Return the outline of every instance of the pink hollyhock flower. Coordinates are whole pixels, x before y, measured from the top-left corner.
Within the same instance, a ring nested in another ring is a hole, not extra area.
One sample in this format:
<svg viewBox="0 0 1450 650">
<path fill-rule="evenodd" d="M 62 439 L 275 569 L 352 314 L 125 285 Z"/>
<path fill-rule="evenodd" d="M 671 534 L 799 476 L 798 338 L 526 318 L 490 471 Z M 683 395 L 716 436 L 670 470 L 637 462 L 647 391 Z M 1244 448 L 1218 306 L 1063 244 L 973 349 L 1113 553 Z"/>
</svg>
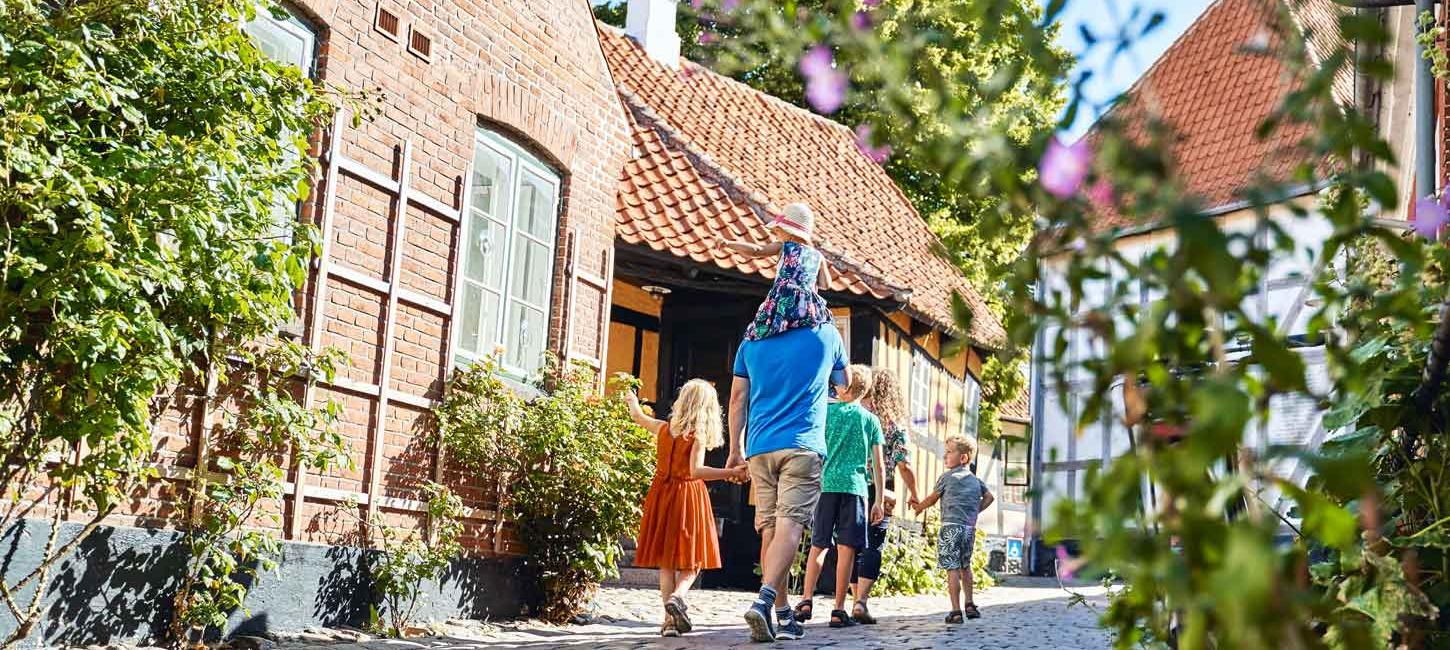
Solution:
<svg viewBox="0 0 1450 650">
<path fill-rule="evenodd" d="M 719 36 L 713 32 L 707 31 L 703 31 L 698 35 L 697 40 L 698 44 L 703 45 L 709 45 L 718 42 Z"/>
<path fill-rule="evenodd" d="M 1415 232 L 1426 239 L 1434 239 L 1450 218 L 1447 214 L 1447 207 L 1432 197 L 1426 196 L 1417 200 L 1415 204 L 1415 215 L 1413 225 Z"/>
<path fill-rule="evenodd" d="M 1058 577 L 1063 580 L 1073 580 L 1077 569 L 1081 567 L 1082 561 L 1074 558 L 1069 554 L 1065 546 L 1059 545 L 1055 551 L 1057 566 Z"/>
<path fill-rule="evenodd" d="M 703 0 L 690 0 L 690 4 L 693 9 L 698 10 L 703 7 Z"/>
<path fill-rule="evenodd" d="M 850 19 L 850 24 L 853 29 L 859 31 L 865 31 L 870 29 L 873 23 L 870 15 L 864 11 L 858 11 L 853 13 Z"/>
<path fill-rule="evenodd" d="M 803 77 L 808 79 L 830 73 L 834 70 L 834 62 L 832 53 L 829 47 L 825 45 L 816 45 L 800 58 L 798 67 Z"/>
<path fill-rule="evenodd" d="M 871 136 L 874 128 L 869 124 L 860 124 L 855 129 L 855 143 L 858 149 L 870 160 L 878 164 L 884 163 L 891 156 L 892 148 L 888 145 L 884 144 L 877 146 L 871 145 Z"/>
<path fill-rule="evenodd" d="M 1081 140 L 1071 145 L 1064 145 L 1055 135 L 1048 145 L 1039 164 L 1039 175 L 1042 186 L 1051 194 L 1061 199 L 1068 199 L 1077 193 L 1090 171 L 1091 151 L 1086 142 Z"/>
<path fill-rule="evenodd" d="M 844 73 L 834 69 L 829 72 L 813 77 L 808 80 L 805 93 L 807 101 L 817 110 L 822 113 L 829 114 L 835 112 L 843 104 L 849 81 Z"/>
</svg>

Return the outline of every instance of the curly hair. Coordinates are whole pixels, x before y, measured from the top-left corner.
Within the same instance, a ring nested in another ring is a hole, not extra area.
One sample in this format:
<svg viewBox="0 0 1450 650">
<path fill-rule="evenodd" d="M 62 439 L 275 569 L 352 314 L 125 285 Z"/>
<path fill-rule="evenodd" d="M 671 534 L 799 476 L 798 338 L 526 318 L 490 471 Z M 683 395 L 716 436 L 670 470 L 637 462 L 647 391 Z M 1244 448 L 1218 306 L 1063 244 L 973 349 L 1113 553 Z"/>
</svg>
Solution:
<svg viewBox="0 0 1450 650">
<path fill-rule="evenodd" d="M 873 380 L 871 387 L 866 397 L 868 408 L 885 424 L 905 427 L 908 423 L 907 410 L 903 391 L 896 375 L 891 369 L 883 367 L 875 367 L 872 372 Z"/>
</svg>

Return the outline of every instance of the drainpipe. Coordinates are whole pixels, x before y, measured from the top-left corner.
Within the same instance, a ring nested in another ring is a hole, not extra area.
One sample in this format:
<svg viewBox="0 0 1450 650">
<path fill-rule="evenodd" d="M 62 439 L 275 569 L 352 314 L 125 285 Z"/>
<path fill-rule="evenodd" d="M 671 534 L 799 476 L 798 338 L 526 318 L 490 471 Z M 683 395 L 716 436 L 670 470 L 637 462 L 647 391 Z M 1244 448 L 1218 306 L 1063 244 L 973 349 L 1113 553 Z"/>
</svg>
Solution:
<svg viewBox="0 0 1450 650">
<path fill-rule="evenodd" d="M 1425 46 L 1417 41 L 1416 47 L 1415 88 L 1415 194 L 1421 197 L 1433 194 L 1438 188 L 1435 171 L 1436 163 L 1436 150 L 1434 133 L 1436 124 L 1435 107 L 1435 85 L 1430 63 L 1426 56 Z M 1433 14 L 1434 0 L 1415 0 L 1415 24 L 1418 35 L 1421 29 L 1418 18 L 1426 12 Z"/>
</svg>

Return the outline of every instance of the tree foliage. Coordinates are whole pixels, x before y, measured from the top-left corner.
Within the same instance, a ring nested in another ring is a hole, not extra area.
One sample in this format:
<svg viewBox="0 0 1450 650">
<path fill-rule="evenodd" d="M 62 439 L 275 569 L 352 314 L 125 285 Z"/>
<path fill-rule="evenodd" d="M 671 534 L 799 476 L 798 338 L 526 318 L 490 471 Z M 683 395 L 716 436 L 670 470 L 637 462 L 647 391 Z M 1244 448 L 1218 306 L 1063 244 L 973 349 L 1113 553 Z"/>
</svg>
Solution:
<svg viewBox="0 0 1450 650">
<path fill-rule="evenodd" d="M 1332 82 L 1346 64 L 1377 83 L 1393 78 L 1391 65 L 1374 54 L 1388 36 L 1373 15 L 1345 14 L 1337 26 L 1348 45 L 1310 58 L 1286 3 L 1278 4 L 1271 49 L 1241 55 L 1279 57 L 1297 83 L 1255 137 L 1302 134 L 1279 153 L 1297 163 L 1287 177 L 1257 179 L 1242 195 L 1253 215 L 1249 232 L 1216 221 L 1172 176 L 1174 127 L 1153 112 L 1100 122 L 1098 146 L 1067 151 L 1041 133 L 1021 147 L 989 117 L 1023 77 L 1021 69 L 1002 69 L 991 79 L 955 78 L 980 88 L 985 109 L 942 103 L 952 128 L 913 146 L 962 191 L 994 197 L 993 211 L 1039 214 L 1037 233 L 1011 275 L 1012 338 L 1024 347 L 1042 336 L 1046 378 L 1054 385 L 1085 384 L 1086 403 L 1075 410 L 1079 429 L 1112 415 L 1133 443 L 1090 474 L 1076 501 L 1059 501 L 1049 539 L 1076 539 L 1081 555 L 1062 553 L 1063 569 L 1121 577 L 1126 587 L 1103 613 L 1119 647 L 1347 648 L 1442 645 L 1447 595 L 1443 552 L 1446 388 L 1434 382 L 1437 320 L 1444 318 L 1446 249 L 1377 220 L 1366 205 L 1398 206 L 1401 195 L 1383 168 L 1396 162 L 1370 117 L 1335 101 Z M 911 119 L 889 89 L 950 85 L 912 72 L 909 63 L 925 55 L 920 33 L 861 33 L 853 1 L 833 2 L 822 11 L 781 19 L 775 2 L 744 0 L 727 10 L 740 36 L 722 42 L 729 55 L 752 61 L 754 44 L 787 61 L 824 42 L 839 53 L 836 60 L 874 62 L 852 71 L 851 95 L 886 106 L 890 119 Z M 1311 224 L 1328 232 L 1308 294 L 1309 331 L 1302 339 L 1255 309 L 1262 278 L 1305 246 L 1294 225 Z M 983 40 L 1011 40 L 1046 70 L 1054 64 L 1050 36 L 1064 0 L 1048 2 L 1041 20 L 1004 29 L 998 16 L 1016 6 L 1008 0 L 922 6 L 980 26 Z M 1273 406 L 1286 397 L 1325 405 L 1337 438 L 1322 450 L 1265 446 L 1255 441 Z M 1114 246 L 1117 233 L 1093 227 L 1103 201 L 1133 223 L 1154 225 L 1174 243 L 1129 259 Z M 1284 186 L 1333 184 L 1317 205 L 1280 201 Z M 1314 383 L 1299 349 L 1308 344 L 1328 358 L 1328 389 Z M 1077 168 L 1047 187 L 1021 171 L 1065 162 Z M 1088 340 L 1098 352 L 1084 359 L 1064 355 L 1071 340 Z M 1308 467 L 1314 478 L 1304 485 L 1286 470 L 1286 458 Z M 1161 16 L 1135 10 L 1147 30 L 1162 22 Z M 1061 269 L 1060 282 L 1042 271 L 1048 257 Z M 1080 104 L 1076 94 L 1062 123 L 1069 123 Z M 1002 214 L 983 223 L 1011 224 Z"/>
<path fill-rule="evenodd" d="M 4 535 L 27 535 L 25 516 L 50 515 L 42 567 L 22 577 L 5 576 L 0 594 L 20 624 L 8 642 L 24 637 L 36 623 L 50 568 L 154 475 L 155 429 L 165 413 L 193 410 L 198 386 L 210 372 L 225 374 L 229 356 L 250 357 L 294 318 L 293 294 L 303 283 L 318 241 L 316 229 L 276 213 L 278 201 L 306 198 L 312 166 L 306 138 L 333 113 L 333 103 L 296 69 L 275 62 L 257 49 L 241 27 L 262 8 L 252 0 L 56 2 L 2 0 L 0 12 L 0 139 L 0 452 L 9 507 L 0 521 Z M 83 533 L 62 543 L 56 523 L 85 512 Z"/>
</svg>

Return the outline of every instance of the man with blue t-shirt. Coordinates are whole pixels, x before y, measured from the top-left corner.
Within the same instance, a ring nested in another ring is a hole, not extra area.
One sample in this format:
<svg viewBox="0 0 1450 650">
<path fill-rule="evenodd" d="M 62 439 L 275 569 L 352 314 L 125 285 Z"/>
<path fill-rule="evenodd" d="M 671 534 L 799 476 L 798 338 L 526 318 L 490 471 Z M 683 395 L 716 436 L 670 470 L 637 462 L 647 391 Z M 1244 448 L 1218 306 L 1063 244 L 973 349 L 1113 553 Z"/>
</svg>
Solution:
<svg viewBox="0 0 1450 650">
<path fill-rule="evenodd" d="M 810 328 L 793 329 L 761 339 L 744 341 L 736 354 L 729 412 L 730 446 L 729 468 L 748 464 L 756 502 L 755 527 L 762 536 L 761 562 L 763 583 L 758 598 L 744 615 L 756 642 L 801 638 L 804 629 L 793 616 L 786 599 L 785 583 L 805 526 L 810 524 L 821 489 L 822 460 L 826 452 L 825 431 L 828 382 L 844 386 L 847 355 L 838 330 L 829 323 Z M 772 603 L 780 625 L 778 635 L 771 614 Z"/>
</svg>

